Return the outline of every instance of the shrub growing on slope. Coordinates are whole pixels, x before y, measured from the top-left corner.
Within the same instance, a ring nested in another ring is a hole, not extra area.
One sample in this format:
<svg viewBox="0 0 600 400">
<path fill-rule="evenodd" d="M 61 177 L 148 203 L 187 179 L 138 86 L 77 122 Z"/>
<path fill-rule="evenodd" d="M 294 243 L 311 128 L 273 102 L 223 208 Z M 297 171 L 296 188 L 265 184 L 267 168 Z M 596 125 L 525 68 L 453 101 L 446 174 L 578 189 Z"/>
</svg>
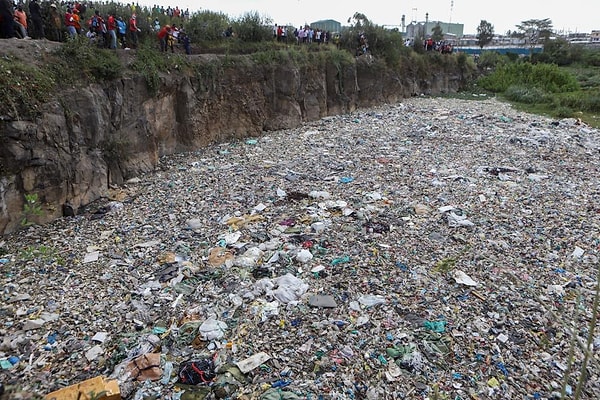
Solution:
<svg viewBox="0 0 600 400">
<path fill-rule="evenodd" d="M 478 84 L 485 89 L 495 92 L 505 92 L 510 86 L 517 85 L 535 87 L 544 91 L 554 93 L 575 91 L 579 90 L 579 85 L 575 77 L 557 66 L 552 64 L 532 64 L 523 62 L 521 63 L 512 63 L 500 66 L 492 73 L 479 79 Z"/>
</svg>

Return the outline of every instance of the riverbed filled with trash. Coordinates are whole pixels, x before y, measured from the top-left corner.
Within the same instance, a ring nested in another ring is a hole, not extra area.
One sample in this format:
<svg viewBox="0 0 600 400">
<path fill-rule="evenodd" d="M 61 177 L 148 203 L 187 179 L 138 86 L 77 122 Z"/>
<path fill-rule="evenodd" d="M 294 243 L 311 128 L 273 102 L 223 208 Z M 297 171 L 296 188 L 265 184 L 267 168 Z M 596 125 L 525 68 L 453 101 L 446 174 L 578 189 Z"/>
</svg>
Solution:
<svg viewBox="0 0 600 400">
<path fill-rule="evenodd" d="M 600 239 L 600 132 L 574 119 L 557 120 L 518 112 L 496 99 L 474 101 L 422 97 L 308 123 L 299 128 L 214 145 L 191 153 L 164 157 L 155 171 L 111 189 L 110 196 L 87 206 L 76 215 L 42 226 L 32 226 L 0 238 L 0 366 L 5 398 L 29 398 L 27 393 L 51 399 L 419 399 L 510 399 L 595 398 L 600 391 L 600 335 L 596 320 Z"/>
</svg>

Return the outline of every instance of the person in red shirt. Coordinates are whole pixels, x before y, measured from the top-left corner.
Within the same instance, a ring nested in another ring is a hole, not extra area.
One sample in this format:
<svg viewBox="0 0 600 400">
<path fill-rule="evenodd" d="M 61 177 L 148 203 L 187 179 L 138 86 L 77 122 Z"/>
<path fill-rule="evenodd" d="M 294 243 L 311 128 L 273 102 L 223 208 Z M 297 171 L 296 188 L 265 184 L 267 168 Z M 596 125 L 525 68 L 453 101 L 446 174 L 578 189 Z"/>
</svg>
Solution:
<svg viewBox="0 0 600 400">
<path fill-rule="evenodd" d="M 20 31 L 22 38 L 29 38 L 27 31 L 27 16 L 23 9 L 21 5 L 20 4 L 14 12 L 14 19 Z"/>
<path fill-rule="evenodd" d="M 76 9 L 81 19 L 85 19 L 85 14 L 87 10 L 87 8 L 85 4 L 80 2 L 75 2 L 74 9 L 75 11 Z"/>
<path fill-rule="evenodd" d="M 75 25 L 75 20 L 73 17 L 72 11 L 69 7 L 65 13 L 65 25 L 69 34 L 71 38 L 75 38 L 77 35 L 77 31 Z"/>
<path fill-rule="evenodd" d="M 171 29 L 170 25 L 166 25 L 158 32 L 157 36 L 159 40 L 160 45 L 160 49 L 163 53 L 167 51 L 167 41 L 170 34 Z"/>
<path fill-rule="evenodd" d="M 137 48 L 138 40 L 138 34 L 141 30 L 138 28 L 137 23 L 137 18 L 135 13 L 133 13 L 129 21 L 129 31 L 131 38 L 132 48 Z"/>
<path fill-rule="evenodd" d="M 107 30 L 109 38 L 109 48 L 112 49 L 116 49 L 117 47 L 116 25 L 116 21 L 114 16 L 112 13 L 108 15 L 107 22 Z"/>
</svg>

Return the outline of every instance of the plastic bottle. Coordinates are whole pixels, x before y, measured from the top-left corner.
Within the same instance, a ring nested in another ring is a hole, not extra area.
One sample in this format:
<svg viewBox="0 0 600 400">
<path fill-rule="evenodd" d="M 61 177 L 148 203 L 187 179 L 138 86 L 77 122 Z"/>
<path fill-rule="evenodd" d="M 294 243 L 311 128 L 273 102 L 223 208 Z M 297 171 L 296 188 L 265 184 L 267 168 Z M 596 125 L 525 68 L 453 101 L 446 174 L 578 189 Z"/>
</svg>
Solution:
<svg viewBox="0 0 600 400">
<path fill-rule="evenodd" d="M 169 361 L 165 362 L 163 375 L 161 379 L 161 384 L 166 385 L 170 382 L 173 369 L 173 363 Z"/>
</svg>

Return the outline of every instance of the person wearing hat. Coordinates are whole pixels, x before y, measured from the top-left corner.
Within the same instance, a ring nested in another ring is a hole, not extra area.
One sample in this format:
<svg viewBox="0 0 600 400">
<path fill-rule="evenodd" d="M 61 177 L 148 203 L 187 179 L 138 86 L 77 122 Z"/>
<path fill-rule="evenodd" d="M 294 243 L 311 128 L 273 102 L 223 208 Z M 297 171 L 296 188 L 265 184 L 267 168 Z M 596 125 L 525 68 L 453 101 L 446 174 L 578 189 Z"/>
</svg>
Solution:
<svg viewBox="0 0 600 400">
<path fill-rule="evenodd" d="M 45 37 L 44 27 L 42 14 L 40 5 L 37 0 L 32 0 L 29 4 L 29 8 L 30 16 L 32 24 L 31 35 L 33 39 L 44 39 Z"/>
<path fill-rule="evenodd" d="M 56 4 L 52 3 L 49 8 L 50 22 L 51 31 L 50 32 L 50 40 L 59 42 L 62 41 L 62 19 Z"/>
</svg>

